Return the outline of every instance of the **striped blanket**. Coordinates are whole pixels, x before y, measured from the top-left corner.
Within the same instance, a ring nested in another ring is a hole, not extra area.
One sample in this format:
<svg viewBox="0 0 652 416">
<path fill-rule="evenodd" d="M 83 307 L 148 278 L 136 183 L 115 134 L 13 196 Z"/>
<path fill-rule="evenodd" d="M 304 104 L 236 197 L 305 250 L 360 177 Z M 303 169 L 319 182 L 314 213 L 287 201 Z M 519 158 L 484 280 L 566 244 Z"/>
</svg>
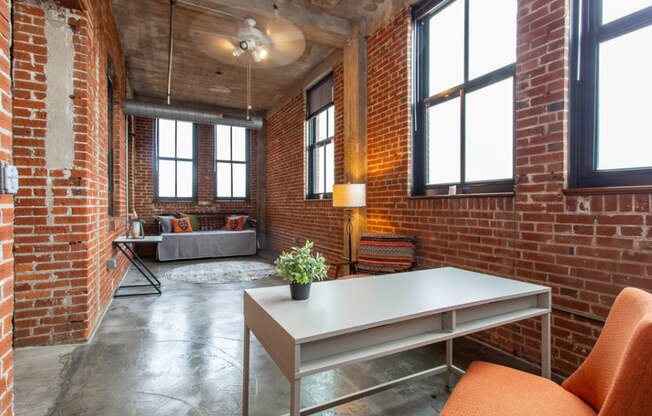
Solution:
<svg viewBox="0 0 652 416">
<path fill-rule="evenodd" d="M 360 241 L 357 270 L 358 273 L 377 274 L 385 274 L 406 271 L 412 268 L 416 263 L 416 237 L 412 235 L 396 234 L 364 234 Z"/>
</svg>

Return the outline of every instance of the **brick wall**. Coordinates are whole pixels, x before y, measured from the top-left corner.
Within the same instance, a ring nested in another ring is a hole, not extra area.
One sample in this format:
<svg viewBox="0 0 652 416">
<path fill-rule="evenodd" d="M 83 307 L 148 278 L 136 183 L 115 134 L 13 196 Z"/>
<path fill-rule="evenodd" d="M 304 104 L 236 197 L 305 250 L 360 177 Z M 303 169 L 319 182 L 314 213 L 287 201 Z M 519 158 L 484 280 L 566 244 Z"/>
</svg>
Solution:
<svg viewBox="0 0 652 416">
<path fill-rule="evenodd" d="M 188 213 L 205 212 L 246 213 L 255 218 L 257 214 L 256 209 L 256 153 L 257 131 L 250 131 L 249 190 L 250 197 L 248 201 L 237 201 L 227 202 L 215 200 L 214 146 L 213 125 L 197 125 L 197 200 L 193 202 L 177 202 L 155 201 L 153 192 L 154 140 L 154 126 L 155 120 L 136 116 L 134 125 L 135 129 L 135 146 L 133 176 L 135 183 L 132 193 L 132 205 L 139 217 L 145 221 L 145 231 L 149 234 L 157 234 L 156 220 L 152 216 L 167 213 L 190 212 Z M 139 247 L 145 255 L 154 255 L 154 247 L 146 248 Z"/>
<path fill-rule="evenodd" d="M 410 197 L 411 163 L 410 12 L 405 8 L 368 36 L 368 156 L 367 232 L 413 232 L 418 238 L 418 263 L 425 268 L 452 266 L 548 285 L 553 289 L 552 345 L 554 371 L 563 375 L 571 373 L 587 355 L 600 332 L 601 322 L 580 315 L 605 317 L 617 293 L 626 285 L 652 290 L 652 215 L 650 193 L 572 193 L 564 192 L 567 174 L 568 117 L 568 1 L 519 0 L 518 43 L 516 79 L 516 189 L 514 195 L 438 197 Z M 311 238 L 337 249 L 337 242 L 328 243 L 331 238 L 341 236 L 342 224 L 326 206 L 311 210 L 311 202 L 302 201 L 303 171 L 303 100 L 300 96 L 269 118 L 268 167 L 268 223 L 276 236 L 274 247 L 285 247 L 295 239 Z M 478 337 L 490 344 L 535 363 L 539 363 L 539 320 L 529 320 L 484 333 Z"/>
<path fill-rule="evenodd" d="M 117 235 L 124 233 L 126 209 L 125 164 L 125 122 L 120 106 L 125 94 L 125 63 L 108 0 L 85 3 L 84 10 L 64 9 L 49 1 L 39 2 L 22 0 L 14 2 L 14 101 L 14 157 L 20 173 L 21 189 L 16 198 L 15 240 L 16 274 L 15 346 L 78 342 L 87 340 L 97 325 L 127 267 L 127 260 L 119 256 L 118 268 L 109 272 L 106 267 L 107 260 L 118 255 L 111 242 Z M 107 72 L 112 73 L 114 89 L 113 135 L 116 217 L 110 217 L 108 211 L 107 138 Z M 58 86 L 69 82 L 74 87 L 69 101 L 48 102 L 48 97 Z M 61 47 L 73 49 L 72 62 L 57 62 L 56 73 L 48 79 L 48 60 L 61 55 Z M 52 127 L 62 115 L 49 114 L 61 107 L 70 108 L 70 129 L 53 131 Z M 56 149 L 71 145 L 73 157 L 53 167 L 54 160 L 62 157 Z M 70 36 L 70 44 L 61 44 L 64 36 Z M 70 64 L 70 72 L 61 69 Z M 56 30 L 59 37 L 46 30 Z"/>
<path fill-rule="evenodd" d="M 302 243 L 307 239 L 314 241 L 316 249 L 324 254 L 330 262 L 341 262 L 343 246 L 343 211 L 339 208 L 332 208 L 332 200 L 306 200 L 306 162 L 305 141 L 306 103 L 305 92 L 296 96 L 283 107 L 267 119 L 266 164 L 266 202 L 267 248 L 276 253 Z M 342 183 L 344 176 L 343 157 L 342 153 L 343 145 L 343 93 L 343 65 L 339 63 L 333 68 L 334 76 L 335 133 L 334 141 L 335 151 L 335 183 Z"/>
<path fill-rule="evenodd" d="M 3 252 L 0 258 L 0 416 L 8 416 L 13 414 L 13 356 L 12 343 L 13 327 L 12 322 L 14 306 L 14 293 L 13 224 L 14 207 L 13 202 L 13 197 L 9 195 L 0 195 L 0 244 Z M 12 102 L 10 62 L 11 26 L 11 0 L 1 0 L 0 5 L 0 158 L 3 162 L 12 163 Z"/>
</svg>

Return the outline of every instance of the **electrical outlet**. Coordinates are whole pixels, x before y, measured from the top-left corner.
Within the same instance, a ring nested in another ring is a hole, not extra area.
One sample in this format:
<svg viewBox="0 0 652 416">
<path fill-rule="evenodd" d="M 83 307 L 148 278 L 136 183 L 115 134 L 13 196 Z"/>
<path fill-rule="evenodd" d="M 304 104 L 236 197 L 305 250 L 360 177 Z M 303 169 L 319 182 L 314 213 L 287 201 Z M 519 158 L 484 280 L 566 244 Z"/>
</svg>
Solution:
<svg viewBox="0 0 652 416">
<path fill-rule="evenodd" d="M 114 258 L 107 260 L 107 269 L 110 270 L 115 270 L 117 267 L 117 260 Z"/>
<path fill-rule="evenodd" d="M 0 166 L 0 193 L 5 194 L 15 194 L 18 192 L 19 184 L 19 180 L 18 171 L 16 166 L 12 165 L 2 162 Z"/>
</svg>

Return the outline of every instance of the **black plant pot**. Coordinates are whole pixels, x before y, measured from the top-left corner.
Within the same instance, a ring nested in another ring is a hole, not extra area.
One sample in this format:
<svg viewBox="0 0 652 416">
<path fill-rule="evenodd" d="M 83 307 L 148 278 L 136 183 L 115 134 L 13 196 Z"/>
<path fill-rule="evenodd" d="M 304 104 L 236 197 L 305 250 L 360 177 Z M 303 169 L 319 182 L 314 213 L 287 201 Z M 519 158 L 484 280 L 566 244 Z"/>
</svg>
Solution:
<svg viewBox="0 0 652 416">
<path fill-rule="evenodd" d="M 290 283 L 291 296 L 293 300 L 305 300 L 309 298 L 310 293 L 310 289 L 311 283 L 304 284 L 298 283 Z"/>
</svg>

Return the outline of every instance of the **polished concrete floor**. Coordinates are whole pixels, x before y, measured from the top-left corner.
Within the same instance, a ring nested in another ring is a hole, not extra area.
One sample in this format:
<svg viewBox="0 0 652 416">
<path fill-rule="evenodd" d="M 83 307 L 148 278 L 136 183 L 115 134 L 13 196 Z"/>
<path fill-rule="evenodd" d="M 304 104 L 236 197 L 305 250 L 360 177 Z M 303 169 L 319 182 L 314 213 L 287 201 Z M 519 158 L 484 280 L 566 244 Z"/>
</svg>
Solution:
<svg viewBox="0 0 652 416">
<path fill-rule="evenodd" d="M 94 337 L 88 344 L 21 349 L 15 350 L 15 408 L 17 416 L 125 416 L 129 415 L 222 416 L 240 415 L 242 374 L 242 289 L 283 284 L 278 278 L 270 278 L 252 282 L 233 284 L 198 284 L 163 281 L 163 296 L 114 299 Z M 307 377 L 302 382 L 302 404 L 307 406 L 443 363 L 443 345 L 436 345 Z M 438 415 L 448 397 L 442 376 L 433 376 L 321 413 L 322 415 L 381 416 L 400 415 L 431 416 Z M 252 415 L 273 416 L 288 413 L 289 384 L 258 342 L 252 337 L 252 369 L 250 409 Z M 469 340 L 455 340 L 455 363 L 464 368 L 473 360 L 480 359 L 501 363 L 529 371 L 536 371 L 522 363 Z M 157 275 L 189 262 L 151 263 Z M 125 279 L 132 282 L 139 276 L 133 268 Z"/>
</svg>

